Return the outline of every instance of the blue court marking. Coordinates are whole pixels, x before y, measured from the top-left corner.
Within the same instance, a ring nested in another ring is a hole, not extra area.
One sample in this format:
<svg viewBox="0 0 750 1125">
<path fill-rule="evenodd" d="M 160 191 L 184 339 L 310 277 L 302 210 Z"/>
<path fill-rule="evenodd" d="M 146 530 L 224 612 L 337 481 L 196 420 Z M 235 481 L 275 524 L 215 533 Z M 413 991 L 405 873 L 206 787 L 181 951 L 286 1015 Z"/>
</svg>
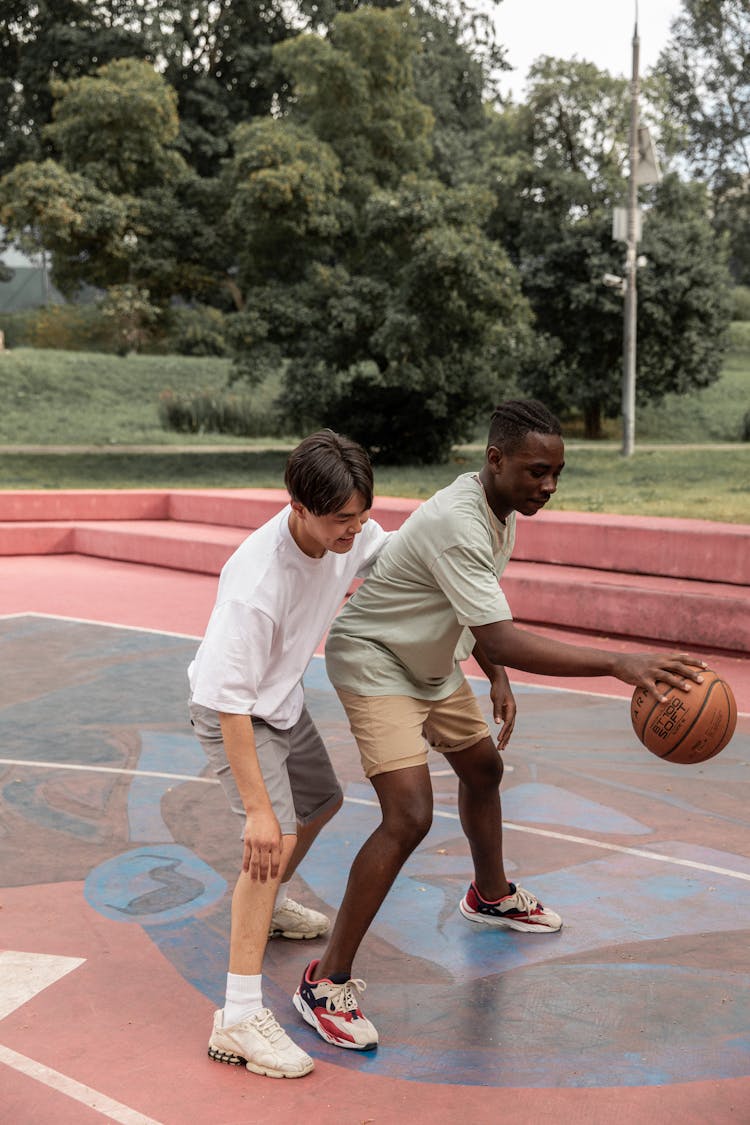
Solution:
<svg viewBox="0 0 750 1125">
<path fill-rule="evenodd" d="M 559 786 L 535 782 L 518 784 L 504 791 L 502 801 L 504 817 L 509 820 L 517 820 L 532 824 L 550 824 L 585 830 L 593 834 L 647 835 L 653 832 L 651 828 L 613 808 L 578 795 Z"/>
<path fill-rule="evenodd" d="M 147 927 L 188 919 L 223 897 L 227 882 L 189 849 L 175 844 L 157 844 L 122 853 L 95 868 L 85 880 L 84 894 L 89 905 L 108 918 L 120 922 L 135 922 Z"/>
</svg>

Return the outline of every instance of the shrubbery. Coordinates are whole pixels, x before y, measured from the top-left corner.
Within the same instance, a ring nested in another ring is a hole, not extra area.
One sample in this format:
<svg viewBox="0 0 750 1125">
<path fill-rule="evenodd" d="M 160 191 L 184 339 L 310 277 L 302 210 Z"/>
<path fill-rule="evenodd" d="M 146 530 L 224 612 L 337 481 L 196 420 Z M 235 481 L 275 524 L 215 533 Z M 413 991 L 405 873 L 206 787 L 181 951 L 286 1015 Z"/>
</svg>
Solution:
<svg viewBox="0 0 750 1125">
<path fill-rule="evenodd" d="M 90 351 L 114 353 L 118 350 L 118 329 L 109 317 L 104 316 L 97 305 L 62 304 L 10 313 L 0 314 L 0 329 L 4 332 L 6 346 L 10 348 L 25 347 L 71 351 Z"/>
<path fill-rule="evenodd" d="M 176 307 L 169 310 L 166 323 L 166 338 L 169 351 L 176 354 L 194 356 L 223 356 L 227 354 L 226 329 L 226 316 L 219 310 L 205 305 L 199 305 L 191 307 Z"/>
<path fill-rule="evenodd" d="M 733 310 L 732 315 L 734 321 L 750 321 L 750 286 L 740 286 L 735 286 L 732 292 Z"/>
<path fill-rule="evenodd" d="M 24 347 L 70 351 L 118 354 L 123 352 L 122 320 L 108 312 L 109 304 L 61 304 L 15 312 L 0 314 L 0 330 L 4 331 L 6 348 Z M 223 356 L 227 354 L 225 334 L 227 317 L 220 311 L 203 305 L 171 307 L 153 322 L 140 327 L 137 350 L 144 354 L 173 354 L 191 356 Z"/>
<path fill-rule="evenodd" d="M 197 392 L 179 393 L 167 388 L 161 393 L 159 403 L 159 417 L 162 428 L 181 433 L 195 434 L 204 433 L 220 433 L 246 437 L 277 437 L 283 434 L 281 420 L 275 409 L 259 407 L 256 397 L 248 393 L 238 393 L 216 388 L 208 388 Z"/>
</svg>

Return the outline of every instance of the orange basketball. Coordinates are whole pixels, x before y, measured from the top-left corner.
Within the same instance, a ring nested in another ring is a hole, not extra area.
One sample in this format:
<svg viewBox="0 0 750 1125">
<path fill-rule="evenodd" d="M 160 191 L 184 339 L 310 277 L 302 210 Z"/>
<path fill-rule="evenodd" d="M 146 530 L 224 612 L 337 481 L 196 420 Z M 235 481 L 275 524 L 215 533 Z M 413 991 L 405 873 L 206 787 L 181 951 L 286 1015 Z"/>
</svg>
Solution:
<svg viewBox="0 0 750 1125">
<path fill-rule="evenodd" d="M 668 688 L 663 684 L 657 685 L 666 695 L 666 702 L 659 702 L 654 696 L 639 687 L 634 691 L 631 704 L 631 719 L 636 735 L 648 750 L 666 761 L 682 764 L 694 764 L 703 762 L 718 754 L 729 742 L 735 730 L 737 719 L 737 708 L 731 687 L 713 671 L 704 669 L 702 684 L 690 681 L 690 692 L 684 692 L 677 688 Z"/>
</svg>

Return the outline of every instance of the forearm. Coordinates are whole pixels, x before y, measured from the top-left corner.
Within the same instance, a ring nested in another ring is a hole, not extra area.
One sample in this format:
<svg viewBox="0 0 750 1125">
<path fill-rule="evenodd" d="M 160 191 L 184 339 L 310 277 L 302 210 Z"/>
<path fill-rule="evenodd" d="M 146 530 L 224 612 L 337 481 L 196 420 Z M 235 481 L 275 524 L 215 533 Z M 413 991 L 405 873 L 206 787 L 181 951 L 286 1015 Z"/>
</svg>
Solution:
<svg viewBox="0 0 750 1125">
<path fill-rule="evenodd" d="M 502 622 L 501 627 L 487 626 L 474 630 L 475 635 L 482 633 L 477 646 L 483 653 L 485 659 L 495 665 L 501 665 L 542 675 L 557 676 L 594 676 L 617 675 L 617 654 L 594 648 L 568 644 L 540 636 L 518 627 L 512 622 Z"/>
<path fill-rule="evenodd" d="M 246 813 L 271 806 L 258 761 L 251 717 L 246 715 L 220 713 L 220 721 L 226 755 Z"/>
<path fill-rule="evenodd" d="M 481 644 L 477 641 L 472 652 L 473 657 L 489 681 L 491 682 L 498 678 L 507 678 L 504 666 L 500 664 L 496 664 L 491 661 L 484 650 Z"/>
</svg>

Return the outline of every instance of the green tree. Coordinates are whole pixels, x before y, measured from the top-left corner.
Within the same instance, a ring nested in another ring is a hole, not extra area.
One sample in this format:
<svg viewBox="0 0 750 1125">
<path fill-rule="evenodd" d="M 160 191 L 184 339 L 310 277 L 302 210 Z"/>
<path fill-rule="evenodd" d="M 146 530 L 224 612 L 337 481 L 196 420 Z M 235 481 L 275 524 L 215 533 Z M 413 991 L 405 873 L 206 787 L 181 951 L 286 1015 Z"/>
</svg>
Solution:
<svg viewBox="0 0 750 1125">
<path fill-rule="evenodd" d="M 495 146 L 487 166 L 497 202 L 489 229 L 507 245 L 523 279 L 523 291 L 533 307 L 540 346 L 532 360 L 523 361 L 519 377 L 522 387 L 562 412 L 581 411 L 589 438 L 601 436 L 603 418 L 619 416 L 621 402 L 623 313 L 621 296 L 601 283 L 604 273 L 621 274 L 623 247 L 612 240 L 612 210 L 626 198 L 628 96 L 626 84 L 588 64 L 542 58 L 531 71 L 528 103 L 500 113 L 489 131 Z M 641 189 L 645 215 L 644 237 L 640 248 L 650 262 L 639 278 L 639 397 L 657 399 L 668 392 L 706 385 L 718 376 L 726 317 L 727 274 L 724 249 L 712 236 L 706 199 L 672 176 L 658 189 Z"/>
<path fill-rule="evenodd" d="M 661 55 L 657 66 L 658 92 L 663 107 L 666 139 L 687 165 L 692 175 L 710 186 L 713 196 L 714 224 L 717 231 L 730 234 L 731 267 L 736 280 L 750 283 L 750 10 L 746 0 L 683 0 L 683 10 L 672 26 L 670 42 Z"/>
<path fill-rule="evenodd" d="M 509 377 L 513 362 L 528 337 L 528 314 L 515 272 L 501 247 L 487 239 L 481 229 L 493 200 L 477 188 L 452 189 L 429 176 L 431 113 L 416 97 L 413 64 L 418 45 L 413 23 L 403 10 L 364 9 L 336 17 L 327 41 L 308 33 L 277 48 L 291 79 L 294 97 L 287 117 L 245 127 L 237 138 L 235 238 L 243 243 L 241 277 L 248 282 L 245 311 L 234 320 L 235 343 L 240 353 L 240 372 L 258 374 L 287 357 L 283 406 L 300 426 L 328 424 L 352 434 L 382 460 L 432 461 L 446 457 L 453 442 L 471 435 L 479 412 L 488 408 Z"/>
<path fill-rule="evenodd" d="M 24 160 L 39 160 L 51 154 L 51 146 L 44 140 L 43 129 L 51 120 L 54 98 L 50 86 L 51 79 L 66 80 L 90 73 L 114 59 L 128 56 L 143 57 L 149 52 L 140 30 L 127 18 L 128 10 L 138 6 L 119 0 L 103 3 L 98 0 L 39 0 L 32 4 L 25 0 L 4 0 L 0 13 L 0 114 L 4 123 L 0 141 L 0 175 Z"/>
<path fill-rule="evenodd" d="M 231 245 L 222 240 L 226 204 L 220 180 L 206 181 L 195 175 L 176 150 L 179 129 L 175 93 L 149 63 L 131 58 L 113 61 L 93 75 L 53 84 L 58 99 L 47 134 L 58 150 L 59 160 L 20 163 L 0 181 L 0 220 L 12 238 L 31 249 L 51 250 L 55 281 L 64 292 L 72 292 L 83 282 L 103 287 L 130 284 L 149 291 L 153 300 L 163 304 L 172 296 L 201 297 L 222 305 L 221 291 L 233 289 Z"/>
</svg>

